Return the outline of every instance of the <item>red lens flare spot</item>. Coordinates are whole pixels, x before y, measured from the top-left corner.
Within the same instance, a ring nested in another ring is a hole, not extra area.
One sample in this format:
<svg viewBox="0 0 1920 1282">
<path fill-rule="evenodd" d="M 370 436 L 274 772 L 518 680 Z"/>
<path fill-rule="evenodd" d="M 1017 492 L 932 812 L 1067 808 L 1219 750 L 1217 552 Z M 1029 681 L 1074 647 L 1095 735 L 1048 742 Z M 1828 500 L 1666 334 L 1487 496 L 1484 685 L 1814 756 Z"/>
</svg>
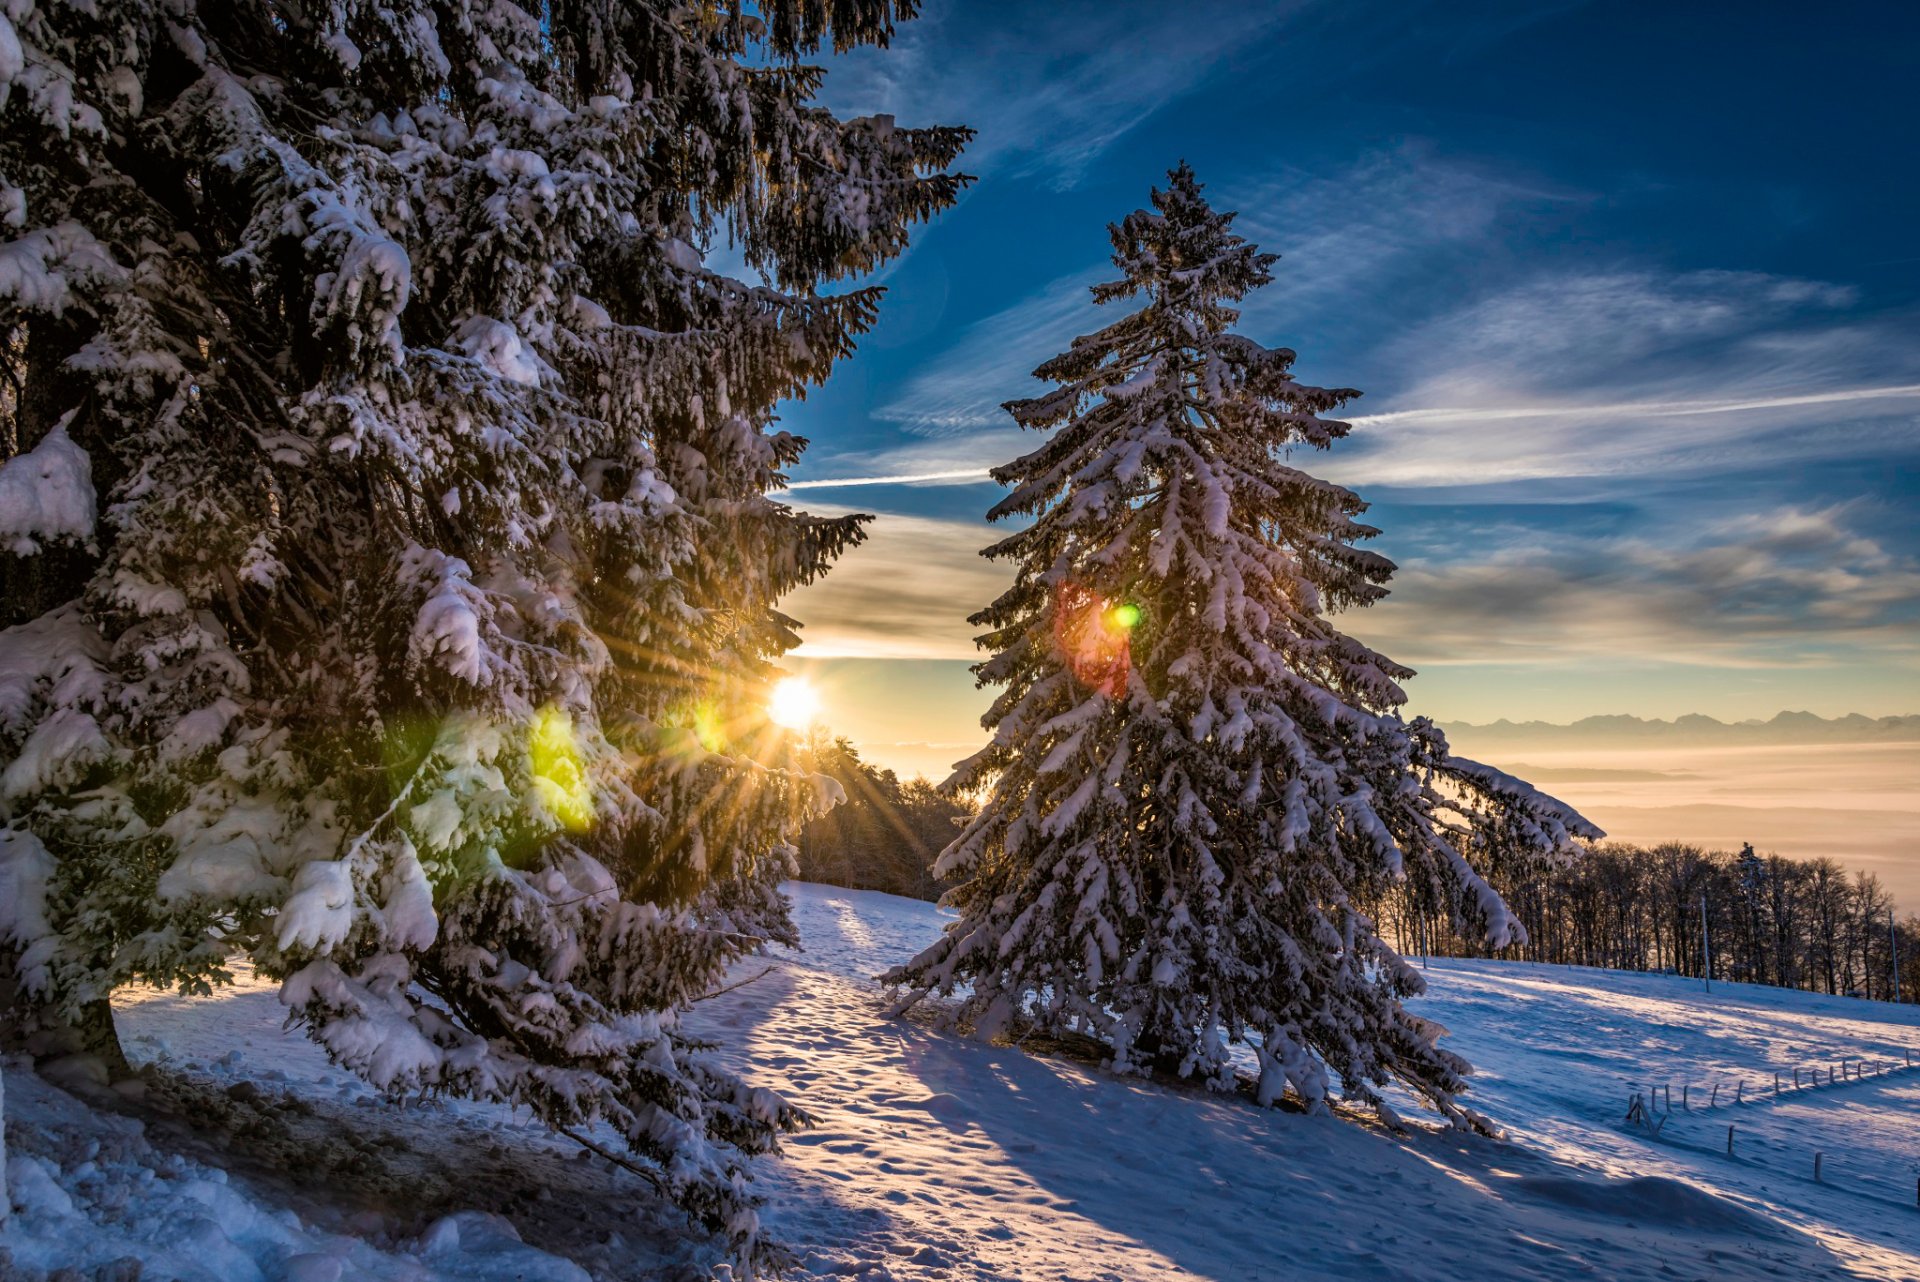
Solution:
<svg viewBox="0 0 1920 1282">
<path fill-rule="evenodd" d="M 1056 651 L 1079 682 L 1115 698 L 1124 691 L 1130 667 L 1130 633 L 1142 618 L 1138 605 L 1115 601 L 1084 587 L 1071 583 L 1059 585 L 1055 593 L 1053 626 Z"/>
</svg>

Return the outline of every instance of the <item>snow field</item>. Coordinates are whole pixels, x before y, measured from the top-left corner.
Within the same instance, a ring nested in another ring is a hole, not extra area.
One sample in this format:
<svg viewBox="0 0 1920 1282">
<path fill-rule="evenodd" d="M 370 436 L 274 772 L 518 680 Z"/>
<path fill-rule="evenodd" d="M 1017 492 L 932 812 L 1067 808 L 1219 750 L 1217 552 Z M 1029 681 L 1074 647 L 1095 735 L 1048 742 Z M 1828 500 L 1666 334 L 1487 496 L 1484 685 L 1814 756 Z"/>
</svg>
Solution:
<svg viewBox="0 0 1920 1282">
<path fill-rule="evenodd" d="M 819 1274 L 863 1267 L 890 1278 L 1541 1278 L 1920 1277 L 1920 1212 L 1897 1213 L 1846 1188 L 1791 1181 L 1620 1129 L 1630 1070 L 1657 1051 L 1676 1076 L 1806 1052 L 1859 1054 L 1905 1040 L 1919 1047 L 1911 1011 L 1749 988 L 1699 999 L 1680 980 L 1488 963 L 1435 965 L 1433 990 L 1416 1008 L 1453 1029 L 1452 1045 L 1484 1068 L 1468 1101 L 1509 1128 L 1511 1142 L 1484 1141 L 1421 1125 L 1403 1138 L 1333 1119 L 1257 1110 L 1246 1102 L 1111 1077 L 1090 1067 L 973 1043 L 881 1017 L 871 986 L 858 982 L 938 930 L 944 914 L 916 901 L 816 886 L 789 886 L 808 953 L 781 978 L 785 993 L 698 1016 L 822 1118 L 770 1171 L 770 1225 L 787 1240 L 846 1243 L 810 1262 Z M 1889 1150 L 1920 1141 L 1915 1115 L 1859 1097 L 1857 1111 Z M 947 1273 L 912 1260 L 914 1244 L 930 1245 L 949 1261 Z"/>
<path fill-rule="evenodd" d="M 1507 1127 L 1511 1139 L 1491 1142 L 1417 1124 L 1406 1135 L 1143 1082 L 886 1018 L 872 974 L 924 943 L 947 917 L 931 905 L 877 894 L 790 884 L 806 953 L 741 963 L 741 987 L 697 1006 L 689 1021 L 756 1083 L 788 1092 L 818 1120 L 756 1171 L 770 1231 L 796 1254 L 795 1275 L 917 1282 L 1133 1282 L 1137 1279 L 1674 1279 L 1920 1278 L 1920 1211 L 1879 1193 L 1920 1151 L 1920 1073 L 1874 1078 L 1740 1107 L 1676 1112 L 1658 1139 L 1620 1123 L 1629 1090 L 1700 1082 L 1920 1045 L 1920 1012 L 1798 993 L 1611 973 L 1499 963 L 1435 963 L 1421 1010 L 1452 1029 L 1451 1043 L 1481 1066 L 1469 1101 Z M 89 1277 L 131 1256 L 149 1279 L 468 1279 L 695 1278 L 720 1258 L 637 1180 L 506 1109 L 453 1102 L 388 1103 L 336 1068 L 302 1035 L 285 1033 L 274 988 L 247 975 L 213 1000 L 129 992 L 119 1010 L 129 1054 L 159 1066 L 144 1100 L 75 1098 L 10 1062 L 6 1079 L 16 1217 L 0 1239 L 23 1278 L 73 1266 Z M 1822 1185 L 1784 1161 L 1818 1143 L 1841 1156 Z M 1739 1126 L 1739 1158 L 1721 1152 L 1727 1120 Z"/>
<path fill-rule="evenodd" d="M 1712 1192 L 1745 1201 L 1831 1247 L 1842 1259 L 1870 1262 L 1886 1247 L 1890 1277 L 1920 1278 L 1920 1207 L 1914 1202 L 1920 1161 L 1920 1070 L 1891 1072 L 1773 1096 L 1773 1072 L 1791 1084 L 1794 1069 L 1827 1068 L 1848 1059 L 1903 1066 L 1909 1053 L 1920 1062 L 1920 1009 L 1750 985 L 1716 983 L 1709 994 L 1697 980 L 1528 964 L 1449 961 L 1432 966 L 1433 991 L 1417 1007 L 1454 1030 L 1453 1045 L 1479 1066 L 1474 1095 L 1522 1143 L 1611 1174 L 1639 1170 L 1688 1180 Z M 1631 1092 L 1649 1095 L 1660 1086 L 1664 1124 L 1656 1134 L 1623 1124 Z M 1814 1152 L 1823 1152 L 1823 1183 L 1812 1180 Z M 1735 1126 L 1735 1154 L 1725 1154 L 1727 1126 Z M 1748 1103 L 1728 1103 L 1741 1081 Z M 1702 1107 L 1720 1084 L 1719 1106 Z"/>
</svg>

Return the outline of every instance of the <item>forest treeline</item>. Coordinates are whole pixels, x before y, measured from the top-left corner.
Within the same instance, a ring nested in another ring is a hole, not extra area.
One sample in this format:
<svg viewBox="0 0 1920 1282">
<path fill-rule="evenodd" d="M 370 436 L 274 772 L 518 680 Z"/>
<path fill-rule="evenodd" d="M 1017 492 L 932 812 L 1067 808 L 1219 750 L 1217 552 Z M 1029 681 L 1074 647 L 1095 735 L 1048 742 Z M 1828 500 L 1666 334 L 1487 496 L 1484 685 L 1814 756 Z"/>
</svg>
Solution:
<svg viewBox="0 0 1920 1282">
<path fill-rule="evenodd" d="M 947 886 L 933 878 L 930 865 L 956 833 L 955 821 L 971 813 L 968 804 L 944 794 L 923 776 L 902 782 L 894 771 L 866 762 L 848 738 L 816 733 L 796 750 L 802 768 L 834 778 L 845 791 L 847 800 L 804 827 L 798 844 L 800 875 L 805 880 L 855 889 L 874 890 L 930 901 L 938 898 Z"/>
<path fill-rule="evenodd" d="M 1650 848 L 1621 843 L 1589 845 L 1562 863 L 1521 873 L 1497 873 L 1490 879 L 1526 926 L 1528 939 L 1496 954 L 1511 959 L 1703 977 L 1711 956 L 1711 978 L 1886 1000 L 1894 996 L 1894 953 L 1898 951 L 1901 1001 L 1920 1001 L 1920 918 L 1910 914 L 1895 925 L 1893 897 L 1874 873 L 1848 870 L 1832 857 L 1801 859 L 1755 852 L 1750 845 L 1737 854 L 1670 841 Z M 1374 905 L 1384 927 L 1408 954 L 1424 951 L 1443 956 L 1486 956 L 1490 953 L 1436 921 L 1424 921 L 1401 896 Z"/>
<path fill-rule="evenodd" d="M 1920 916 L 1895 920 L 1893 897 L 1874 873 L 1848 870 L 1835 859 L 1717 851 L 1673 841 L 1648 848 L 1613 842 L 1583 847 L 1575 857 L 1549 869 L 1493 876 L 1495 885 L 1526 926 L 1528 940 L 1494 953 L 1459 935 L 1440 917 L 1425 919 L 1398 894 L 1370 906 L 1370 912 L 1405 955 L 1482 956 L 1701 977 L 1707 964 L 1702 935 L 1703 905 L 1714 978 L 1885 1000 L 1893 996 L 1894 954 L 1898 951 L 1901 1001 L 1920 1001 Z M 862 759 L 848 739 L 817 737 L 803 749 L 808 765 L 842 783 L 849 801 L 806 827 L 800 845 L 801 876 L 807 880 L 934 901 L 946 887 L 930 874 L 930 866 L 970 808 L 920 777 L 907 781 Z"/>
</svg>

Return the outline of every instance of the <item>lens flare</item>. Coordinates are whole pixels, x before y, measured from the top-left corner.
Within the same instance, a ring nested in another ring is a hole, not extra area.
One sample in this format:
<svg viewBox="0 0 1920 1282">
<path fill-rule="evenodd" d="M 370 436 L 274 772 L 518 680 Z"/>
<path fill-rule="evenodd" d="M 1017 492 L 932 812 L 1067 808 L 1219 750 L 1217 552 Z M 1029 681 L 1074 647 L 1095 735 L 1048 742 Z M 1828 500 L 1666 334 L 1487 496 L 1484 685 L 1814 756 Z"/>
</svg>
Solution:
<svg viewBox="0 0 1920 1282">
<path fill-rule="evenodd" d="M 693 710 L 691 717 L 694 732 L 701 746 L 708 752 L 721 753 L 727 749 L 727 739 L 724 723 L 718 709 L 712 700 L 700 702 Z"/>
<path fill-rule="evenodd" d="M 584 760 L 578 747 L 571 717 L 560 709 L 548 705 L 537 713 L 529 733 L 528 750 L 533 783 L 545 808 L 569 830 L 582 832 L 592 824 L 594 814 L 591 786 L 586 776 Z"/>
<path fill-rule="evenodd" d="M 1114 600 L 1079 584 L 1064 581 L 1056 586 L 1053 613 L 1054 641 L 1059 654 L 1079 682 L 1115 698 L 1126 689 L 1131 663 L 1131 630 L 1142 618 L 1138 605 Z"/>
<path fill-rule="evenodd" d="M 819 695 L 810 682 L 801 677 L 789 676 L 778 681 L 772 690 L 767 709 L 769 719 L 781 726 L 795 730 L 806 730 L 818 719 L 820 708 Z"/>
</svg>

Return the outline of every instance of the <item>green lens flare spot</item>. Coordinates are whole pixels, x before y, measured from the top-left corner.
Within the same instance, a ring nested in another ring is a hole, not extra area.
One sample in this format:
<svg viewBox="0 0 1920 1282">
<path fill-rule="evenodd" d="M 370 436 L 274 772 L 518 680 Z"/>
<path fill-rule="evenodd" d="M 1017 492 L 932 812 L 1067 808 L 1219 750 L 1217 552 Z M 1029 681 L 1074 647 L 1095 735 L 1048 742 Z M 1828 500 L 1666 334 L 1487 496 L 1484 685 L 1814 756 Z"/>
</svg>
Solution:
<svg viewBox="0 0 1920 1282">
<path fill-rule="evenodd" d="M 583 757 L 578 746 L 571 717 L 560 709 L 550 706 L 540 710 L 531 726 L 528 747 L 532 779 L 543 806 L 570 831 L 582 831 L 590 826 L 594 817 L 593 800 Z"/>
<path fill-rule="evenodd" d="M 1118 627 L 1125 630 L 1131 630 L 1137 626 L 1142 617 L 1140 608 L 1136 605 L 1129 603 L 1124 603 L 1114 607 L 1111 612 L 1112 621 Z"/>
</svg>

